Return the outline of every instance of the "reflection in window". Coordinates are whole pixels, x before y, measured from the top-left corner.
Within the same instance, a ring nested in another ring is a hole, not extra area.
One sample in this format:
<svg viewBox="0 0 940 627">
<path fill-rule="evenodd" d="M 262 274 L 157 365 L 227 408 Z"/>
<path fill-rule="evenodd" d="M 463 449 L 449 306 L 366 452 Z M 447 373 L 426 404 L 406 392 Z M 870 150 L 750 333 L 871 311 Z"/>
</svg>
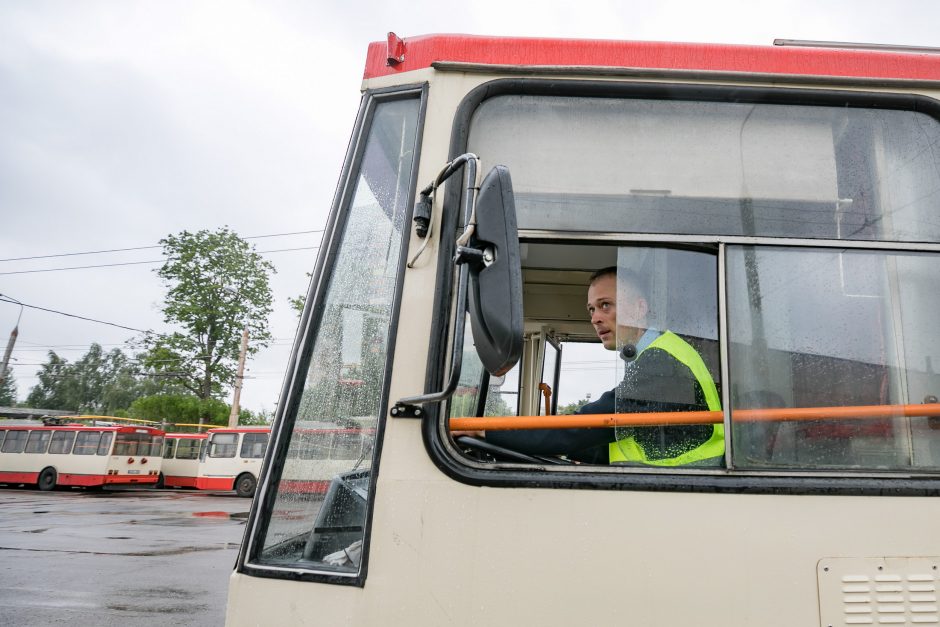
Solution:
<svg viewBox="0 0 940 627">
<path fill-rule="evenodd" d="M 287 458 L 281 468 L 271 520 L 267 528 L 259 561 L 271 564 L 305 564 L 312 568 L 355 574 L 359 569 L 371 480 L 373 442 L 384 388 L 390 325 L 403 235 L 407 232 L 404 219 L 408 209 L 420 100 L 388 100 L 376 104 L 352 192 L 350 205 L 338 222 L 342 230 L 335 259 L 328 267 L 312 320 L 318 325 L 310 333 L 314 343 L 297 413 L 286 417 L 292 429 Z M 324 498 L 323 485 L 330 488 Z"/>
<path fill-rule="evenodd" d="M 504 95 L 486 99 L 473 115 L 468 150 L 511 168 L 519 228 L 585 231 L 779 236 L 858 240 L 940 241 L 940 221 L 935 210 L 940 184 L 940 122 L 924 113 L 897 110 L 793 105 L 520 95 Z"/>
<path fill-rule="evenodd" d="M 914 405 L 932 401 L 940 395 L 940 343 L 934 315 L 940 302 L 940 274 L 937 255 L 854 250 L 730 247 L 728 253 L 729 314 L 733 410 L 766 409 L 762 420 L 751 419 L 745 412 L 737 420 L 733 411 L 735 466 L 742 467 L 905 469 L 940 466 L 940 424 L 928 417 L 867 418 L 849 412 L 848 416 L 795 421 L 785 408 L 869 407 L 883 405 Z"/>
</svg>

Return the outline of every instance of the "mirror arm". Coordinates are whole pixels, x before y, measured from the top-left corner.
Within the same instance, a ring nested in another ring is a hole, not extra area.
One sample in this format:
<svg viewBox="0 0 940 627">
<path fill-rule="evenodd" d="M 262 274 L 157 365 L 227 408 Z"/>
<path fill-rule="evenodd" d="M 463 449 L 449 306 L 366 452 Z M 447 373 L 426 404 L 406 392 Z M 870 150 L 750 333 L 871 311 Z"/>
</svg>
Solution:
<svg viewBox="0 0 940 627">
<path fill-rule="evenodd" d="M 464 338 L 464 328 L 467 309 L 469 274 L 468 259 L 463 256 L 458 245 L 458 251 L 453 261 L 455 266 L 459 266 L 457 297 L 452 328 L 451 363 L 450 375 L 442 391 L 403 398 L 397 401 L 390 411 L 392 417 L 423 417 L 424 413 L 419 405 L 444 401 L 451 397 L 456 390 L 461 372 Z M 420 192 L 422 196 L 430 194 L 464 165 L 464 188 L 465 226 L 471 224 L 476 197 L 479 187 L 477 176 L 479 159 L 474 153 L 466 153 L 456 158 L 444 167 L 433 182 Z"/>
</svg>

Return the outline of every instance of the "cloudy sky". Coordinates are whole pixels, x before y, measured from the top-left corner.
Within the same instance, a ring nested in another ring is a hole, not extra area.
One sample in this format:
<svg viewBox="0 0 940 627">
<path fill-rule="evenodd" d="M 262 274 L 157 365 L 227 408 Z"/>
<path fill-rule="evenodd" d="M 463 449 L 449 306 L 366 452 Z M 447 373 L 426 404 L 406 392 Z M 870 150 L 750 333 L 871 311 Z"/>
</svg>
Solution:
<svg viewBox="0 0 940 627">
<path fill-rule="evenodd" d="M 830 1 L 765 3 L 713 1 L 562 1 L 382 2 L 111 0 L 2 0 L 0 12 L 0 292 L 23 303 L 134 328 L 167 331 L 158 308 L 165 291 L 154 273 L 160 256 L 157 240 L 171 233 L 228 226 L 257 245 L 274 266 L 275 312 L 270 322 L 276 342 L 250 362 L 241 402 L 251 410 L 274 409 L 297 320 L 286 299 L 306 291 L 306 272 L 312 268 L 356 110 L 367 44 L 393 30 L 403 37 L 438 32 L 502 35 L 769 44 L 776 38 L 875 42 L 940 47 L 940 3 L 926 1 Z M 23 400 L 50 348 L 71 361 L 84 354 L 92 342 L 120 348 L 133 332 L 30 308 L 23 311 L 12 367 Z M 20 307 L 0 302 L 0 337 L 4 343 L 20 312 Z M 128 248 L 137 250 L 63 256 L 67 254 Z"/>
</svg>

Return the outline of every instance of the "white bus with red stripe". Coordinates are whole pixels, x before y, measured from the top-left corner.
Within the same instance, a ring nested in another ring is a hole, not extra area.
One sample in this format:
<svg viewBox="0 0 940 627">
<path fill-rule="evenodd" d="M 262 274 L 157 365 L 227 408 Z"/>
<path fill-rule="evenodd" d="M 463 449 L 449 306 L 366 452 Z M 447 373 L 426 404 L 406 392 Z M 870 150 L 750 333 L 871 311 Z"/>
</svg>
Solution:
<svg viewBox="0 0 940 627">
<path fill-rule="evenodd" d="M 167 433 L 165 437 L 161 476 L 158 487 L 169 487 L 197 488 L 199 473 L 201 464 L 200 459 L 208 437 L 206 433 Z"/>
<path fill-rule="evenodd" d="M 107 485 L 152 485 L 157 482 L 161 467 L 161 453 L 164 432 L 155 428 L 142 426 L 90 425 L 75 423 L 57 425 L 8 423 L 0 423 L 0 483 L 36 485 L 40 490 L 51 490 L 59 486 L 99 487 Z"/>
<path fill-rule="evenodd" d="M 195 488 L 208 490 L 234 490 L 239 496 L 250 497 L 254 495 L 270 433 L 270 427 L 237 427 L 210 429 L 207 434 L 206 445 L 202 452 Z"/>
<path fill-rule="evenodd" d="M 814 42 L 771 46 L 429 35 L 402 39 L 391 33 L 367 50 L 362 99 L 288 366 L 259 487 L 229 589 L 228 625 L 593 625 L 792 627 L 809 625 L 940 624 L 940 51 Z M 708 407 L 675 391 L 684 374 L 678 365 L 637 364 L 660 331 L 686 336 L 721 396 Z M 347 444 L 335 438 L 326 454 L 307 443 L 311 421 L 339 430 L 358 425 L 363 439 L 360 455 L 322 473 L 303 456 L 330 455 Z M 687 435 L 704 425 L 724 452 L 709 459 L 681 459 Z M 596 271 L 615 271 L 619 291 L 587 306 Z M 336 473 L 325 497 L 296 489 Z M 622 444 L 645 439 L 656 455 L 625 455 Z M 617 315 L 610 323 L 593 316 L 602 307 Z M 646 368 L 643 386 L 630 379 Z"/>
</svg>

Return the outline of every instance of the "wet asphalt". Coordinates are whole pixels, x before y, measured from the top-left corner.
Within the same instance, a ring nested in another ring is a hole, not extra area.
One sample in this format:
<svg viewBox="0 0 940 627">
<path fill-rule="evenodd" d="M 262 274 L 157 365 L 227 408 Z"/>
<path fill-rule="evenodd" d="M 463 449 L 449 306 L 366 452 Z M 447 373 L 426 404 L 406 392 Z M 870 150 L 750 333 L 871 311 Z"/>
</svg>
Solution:
<svg viewBox="0 0 940 627">
<path fill-rule="evenodd" d="M 145 626 L 210 626 L 223 625 L 228 582 L 244 530 L 251 501 L 228 493 L 137 489 L 90 492 L 77 489 L 48 492 L 0 486 L 0 626 L 42 627 L 56 625 Z"/>
</svg>

